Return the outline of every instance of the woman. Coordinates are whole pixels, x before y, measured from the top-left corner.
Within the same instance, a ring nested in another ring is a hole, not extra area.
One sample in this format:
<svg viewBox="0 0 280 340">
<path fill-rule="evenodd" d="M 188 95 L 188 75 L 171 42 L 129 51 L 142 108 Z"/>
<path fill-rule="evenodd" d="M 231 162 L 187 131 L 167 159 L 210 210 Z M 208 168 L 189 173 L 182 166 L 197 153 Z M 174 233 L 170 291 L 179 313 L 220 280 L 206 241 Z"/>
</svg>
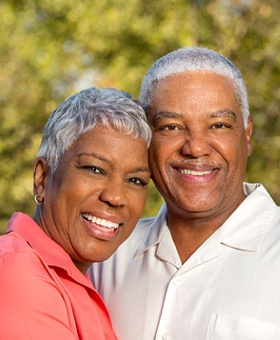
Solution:
<svg viewBox="0 0 280 340">
<path fill-rule="evenodd" d="M 143 110 L 127 93 L 111 89 L 98 89 L 90 88 L 66 99 L 51 115 L 46 125 L 38 155 L 34 163 L 34 195 L 37 205 L 35 214 L 33 219 L 22 213 L 15 213 L 9 222 L 7 234 L 0 238 L 0 339 L 92 339 L 116 339 L 115 335 L 105 306 L 89 280 L 87 270 L 92 263 L 107 259 L 131 233 L 144 208 L 150 172 L 148 165 L 147 148 L 151 135 Z"/>
</svg>

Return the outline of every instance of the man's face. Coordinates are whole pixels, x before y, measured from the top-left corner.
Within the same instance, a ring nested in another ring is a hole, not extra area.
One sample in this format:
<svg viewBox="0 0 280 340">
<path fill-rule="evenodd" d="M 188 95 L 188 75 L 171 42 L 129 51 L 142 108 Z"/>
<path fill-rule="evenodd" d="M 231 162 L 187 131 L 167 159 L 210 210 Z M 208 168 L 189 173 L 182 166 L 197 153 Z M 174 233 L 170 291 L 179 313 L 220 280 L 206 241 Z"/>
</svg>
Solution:
<svg viewBox="0 0 280 340">
<path fill-rule="evenodd" d="M 149 156 L 154 182 L 167 203 L 170 212 L 183 216 L 187 213 L 197 217 L 209 217 L 222 214 L 228 217 L 244 199 L 243 182 L 248 156 L 251 152 L 250 140 L 252 128 L 252 120 L 248 119 L 248 126 L 245 130 L 242 114 L 238 103 L 237 103 L 231 81 L 224 77 L 206 72 L 186 72 L 180 74 L 167 77 L 158 81 L 153 90 L 151 103 L 147 113 L 153 132 Z"/>
</svg>

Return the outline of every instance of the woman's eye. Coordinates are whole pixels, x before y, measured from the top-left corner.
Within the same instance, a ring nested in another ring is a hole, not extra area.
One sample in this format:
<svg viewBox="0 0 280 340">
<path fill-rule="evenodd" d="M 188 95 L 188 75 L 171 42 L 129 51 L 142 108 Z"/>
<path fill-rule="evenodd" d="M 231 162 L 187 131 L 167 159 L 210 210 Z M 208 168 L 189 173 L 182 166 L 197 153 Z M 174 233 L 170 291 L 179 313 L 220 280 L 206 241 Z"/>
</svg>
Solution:
<svg viewBox="0 0 280 340">
<path fill-rule="evenodd" d="M 84 166 L 83 168 L 96 174 L 105 174 L 105 173 L 101 168 L 94 166 Z"/>
<path fill-rule="evenodd" d="M 142 186 L 146 186 L 148 184 L 144 179 L 136 177 L 130 179 L 127 181 L 136 185 Z"/>
</svg>

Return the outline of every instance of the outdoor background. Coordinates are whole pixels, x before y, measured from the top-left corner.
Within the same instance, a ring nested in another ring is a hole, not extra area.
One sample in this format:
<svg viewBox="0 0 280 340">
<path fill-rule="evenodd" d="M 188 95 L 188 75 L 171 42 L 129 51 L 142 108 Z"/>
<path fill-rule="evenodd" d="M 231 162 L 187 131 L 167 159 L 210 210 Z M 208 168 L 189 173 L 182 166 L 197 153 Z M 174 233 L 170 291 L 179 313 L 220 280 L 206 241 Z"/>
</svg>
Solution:
<svg viewBox="0 0 280 340">
<path fill-rule="evenodd" d="M 78 90 L 92 86 L 105 87 L 114 87 L 125 90 L 138 97 L 141 80 L 147 70 L 157 58 L 179 47 L 199 45 L 214 49 L 232 60 L 242 72 L 248 89 L 251 112 L 254 120 L 253 147 L 253 155 L 250 157 L 246 180 L 253 182 L 262 182 L 276 201 L 280 205 L 280 125 L 279 113 L 280 93 L 280 0 L 195 0 L 6 0 L 1 0 L 0 5 L 0 186 L 0 233 L 5 231 L 7 221 L 13 211 L 22 211 L 32 215 L 35 207 L 32 192 L 32 165 L 38 149 L 43 128 L 49 115 L 61 101 Z M 151 184 L 145 216 L 156 214 L 162 200 Z"/>
</svg>

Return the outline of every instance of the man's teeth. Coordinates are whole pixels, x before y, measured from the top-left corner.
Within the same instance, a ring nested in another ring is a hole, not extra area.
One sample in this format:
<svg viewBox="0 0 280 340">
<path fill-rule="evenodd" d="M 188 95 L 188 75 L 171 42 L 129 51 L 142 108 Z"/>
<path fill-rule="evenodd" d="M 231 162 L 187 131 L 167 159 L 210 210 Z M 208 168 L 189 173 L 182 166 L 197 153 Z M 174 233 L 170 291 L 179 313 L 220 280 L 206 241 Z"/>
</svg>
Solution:
<svg viewBox="0 0 280 340">
<path fill-rule="evenodd" d="M 197 171 L 185 169 L 180 169 L 179 172 L 183 174 L 197 176 L 201 176 L 209 174 L 213 171 L 212 170 L 206 171 Z"/>
<path fill-rule="evenodd" d="M 110 228 L 115 230 L 116 229 L 120 226 L 119 225 L 118 223 L 114 223 L 110 221 L 104 219 L 98 218 L 94 216 L 87 214 L 83 214 L 83 217 L 89 221 L 96 224 L 101 225 L 99 226 Z"/>
</svg>

